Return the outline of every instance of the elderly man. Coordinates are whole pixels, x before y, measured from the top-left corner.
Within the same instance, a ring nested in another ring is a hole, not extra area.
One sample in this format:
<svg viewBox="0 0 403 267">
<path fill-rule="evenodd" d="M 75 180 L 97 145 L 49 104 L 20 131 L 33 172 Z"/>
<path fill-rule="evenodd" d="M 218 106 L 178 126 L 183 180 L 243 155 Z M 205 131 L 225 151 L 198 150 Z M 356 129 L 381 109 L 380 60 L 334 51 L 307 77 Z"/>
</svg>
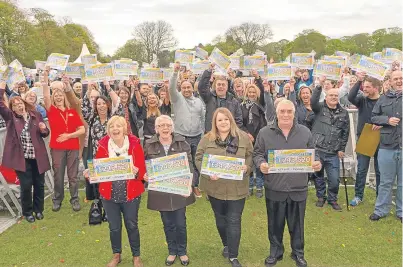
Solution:
<svg viewBox="0 0 403 267">
<path fill-rule="evenodd" d="M 213 70 L 215 66 L 213 62 L 210 66 L 208 70 L 205 70 L 202 76 L 198 85 L 198 90 L 202 99 L 206 106 L 206 110 L 205 131 L 207 132 L 211 130 L 212 126 L 212 121 L 213 115 L 216 109 L 220 107 L 228 108 L 233 116 L 238 127 L 242 129 L 242 130 L 246 130 L 243 125 L 242 110 L 239 102 L 233 95 L 228 92 L 228 80 L 224 77 L 216 77 L 213 83 L 213 91 L 210 90 L 210 81 L 213 77 Z"/>
<path fill-rule="evenodd" d="M 187 80 L 180 83 L 181 92 L 178 92 L 177 87 L 177 81 L 180 68 L 180 63 L 176 63 L 174 67 L 174 72 L 170 81 L 169 91 L 174 114 L 175 114 L 174 119 L 175 132 L 185 137 L 186 142 L 191 146 L 192 164 L 194 168 L 192 185 L 194 189 L 193 190 L 196 197 L 201 197 L 200 191 L 198 190 L 199 178 L 199 172 L 194 162 L 196 151 L 202 135 L 204 133 L 205 119 L 205 108 L 201 100 L 201 99 L 194 97 L 193 92 L 193 85 Z"/>
<path fill-rule="evenodd" d="M 308 186 L 308 177 L 307 173 L 281 173 L 269 174 L 268 155 L 268 150 L 310 149 L 314 149 L 314 146 L 311 133 L 308 128 L 295 122 L 295 106 L 290 100 L 283 100 L 278 103 L 276 110 L 277 119 L 271 124 L 261 129 L 257 137 L 254 150 L 254 155 L 253 159 L 256 166 L 260 166 L 260 169 L 265 176 L 265 188 L 266 204 L 268 220 L 268 227 L 270 246 L 270 255 L 265 261 L 265 266 L 270 267 L 275 265 L 277 261 L 282 260 L 284 251 L 283 238 L 285 223 L 286 219 L 291 239 L 291 246 L 292 250 L 291 257 L 296 263 L 296 266 L 301 267 L 307 266 L 304 256 L 304 220 Z M 317 171 L 321 169 L 321 163 L 315 160 L 312 165 L 313 170 Z M 320 158 L 315 155 L 315 158 Z"/>
<path fill-rule="evenodd" d="M 388 215 L 391 207 L 392 197 L 392 190 L 394 182 L 397 176 L 396 209 L 396 216 L 402 223 L 402 82 L 402 73 L 399 69 L 392 72 L 390 81 L 391 85 L 391 89 L 385 94 L 380 97 L 372 112 L 372 121 L 375 125 L 382 126 L 381 131 L 380 147 L 378 154 L 378 162 L 380 173 L 380 183 L 378 189 L 378 193 L 374 213 L 370 216 L 370 220 L 376 221 Z"/>
<path fill-rule="evenodd" d="M 315 88 L 311 100 L 311 107 L 316 116 L 312 129 L 312 133 L 315 146 L 318 152 L 323 167 L 319 172 L 315 173 L 316 178 L 315 180 L 316 194 L 318 198 L 316 206 L 322 208 L 326 200 L 326 183 L 324 177 L 324 170 L 326 170 L 328 183 L 328 193 L 327 202 L 335 211 L 341 211 L 342 209 L 337 203 L 340 179 L 340 159 L 344 157 L 345 150 L 349 136 L 349 118 L 347 110 L 341 107 L 339 103 L 338 93 L 338 89 L 331 89 L 326 93 L 325 102 L 318 102 L 322 93 L 322 87 L 326 81 L 326 77 L 320 77 L 319 81 L 320 85 Z"/>
</svg>

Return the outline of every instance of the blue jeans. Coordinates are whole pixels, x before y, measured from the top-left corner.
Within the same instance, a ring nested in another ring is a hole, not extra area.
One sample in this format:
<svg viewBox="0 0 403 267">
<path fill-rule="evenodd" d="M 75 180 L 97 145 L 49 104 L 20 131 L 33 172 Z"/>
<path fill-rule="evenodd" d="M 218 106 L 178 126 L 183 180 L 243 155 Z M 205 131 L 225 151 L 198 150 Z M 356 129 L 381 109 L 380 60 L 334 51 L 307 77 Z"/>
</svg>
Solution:
<svg viewBox="0 0 403 267">
<path fill-rule="evenodd" d="M 328 203 L 337 202 L 339 189 L 340 177 L 339 173 L 340 171 L 340 164 L 339 157 L 335 154 L 330 154 L 320 151 L 316 151 L 319 155 L 322 166 L 322 168 L 319 172 L 315 172 L 316 178 L 314 182 L 316 190 L 316 195 L 318 198 L 322 198 L 326 199 L 326 182 L 324 178 L 324 171 L 326 170 L 327 177 L 328 183 L 327 195 L 328 195 L 327 199 Z"/>
<path fill-rule="evenodd" d="M 190 137 L 184 136 L 187 143 L 190 145 L 192 158 L 191 163 L 192 164 L 194 168 L 192 185 L 193 187 L 197 187 L 199 184 L 199 178 L 200 174 L 195 164 L 195 157 L 198 145 L 201 139 L 201 135 L 197 135 L 199 136 Z"/>
<path fill-rule="evenodd" d="M 355 185 L 355 196 L 361 198 L 359 199 L 363 200 L 364 190 L 365 188 L 366 178 L 368 171 L 371 157 L 370 157 L 357 153 L 357 162 L 358 162 L 356 178 Z M 374 156 L 374 164 L 376 176 L 376 191 L 378 195 L 378 189 L 380 181 L 380 174 L 378 164 L 378 150 L 377 150 Z"/>
<path fill-rule="evenodd" d="M 162 222 L 163 222 L 165 235 L 168 246 L 169 255 L 175 255 L 182 256 L 187 255 L 187 240 L 186 217 L 186 207 L 173 211 L 160 211 Z"/>
<path fill-rule="evenodd" d="M 396 210 L 397 217 L 402 217 L 402 150 L 395 150 L 379 149 L 378 161 L 381 177 L 378 191 L 378 195 L 376 200 L 375 209 L 374 213 L 379 216 L 383 217 L 387 215 L 391 209 L 392 195 L 392 190 L 394 182 L 397 176 Z"/>
<path fill-rule="evenodd" d="M 264 184 L 264 180 L 263 173 L 259 170 L 261 169 L 257 168 L 255 169 L 256 179 L 256 188 L 259 189 L 263 189 Z M 249 188 L 252 189 L 254 185 L 254 180 L 253 172 L 252 172 L 250 177 L 249 184 Z"/>
</svg>

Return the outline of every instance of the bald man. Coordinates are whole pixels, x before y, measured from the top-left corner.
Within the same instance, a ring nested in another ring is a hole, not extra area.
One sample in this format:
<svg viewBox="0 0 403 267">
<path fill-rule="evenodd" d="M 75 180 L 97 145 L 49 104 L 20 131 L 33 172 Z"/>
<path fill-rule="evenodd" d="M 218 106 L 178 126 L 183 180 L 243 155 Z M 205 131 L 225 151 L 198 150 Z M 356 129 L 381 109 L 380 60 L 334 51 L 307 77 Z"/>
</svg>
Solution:
<svg viewBox="0 0 403 267">
<path fill-rule="evenodd" d="M 311 99 L 311 104 L 312 110 L 315 114 L 315 120 L 312 129 L 313 138 L 316 150 L 320 157 L 322 168 L 320 171 L 315 173 L 316 179 L 314 180 L 315 184 L 317 199 L 316 206 L 322 208 L 326 201 L 336 211 L 340 211 L 343 209 L 337 204 L 340 179 L 340 159 L 344 157 L 345 150 L 349 136 L 349 118 L 347 110 L 341 107 L 339 103 L 339 94 L 338 89 L 329 89 L 326 93 L 325 101 L 320 103 L 320 97 L 322 93 L 322 87 L 325 85 L 326 77 L 319 77 L 319 84 L 314 90 Z M 328 187 L 326 197 L 326 182 L 324 178 L 324 173 L 325 169 L 327 174 Z"/>
</svg>

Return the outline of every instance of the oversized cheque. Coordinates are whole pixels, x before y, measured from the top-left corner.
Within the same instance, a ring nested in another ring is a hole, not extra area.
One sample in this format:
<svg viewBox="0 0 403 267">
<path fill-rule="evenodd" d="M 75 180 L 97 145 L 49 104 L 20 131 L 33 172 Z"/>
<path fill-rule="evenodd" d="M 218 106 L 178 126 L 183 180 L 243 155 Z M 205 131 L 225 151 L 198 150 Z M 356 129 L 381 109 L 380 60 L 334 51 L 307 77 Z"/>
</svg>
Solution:
<svg viewBox="0 0 403 267">
<path fill-rule="evenodd" d="M 89 181 L 92 185 L 94 183 L 107 182 L 121 180 L 125 180 L 134 179 L 132 159 L 132 156 L 127 156 L 125 157 L 107 158 L 88 160 L 89 177 Z"/>
<path fill-rule="evenodd" d="M 224 179 L 237 180 L 243 180 L 243 175 L 244 173 L 242 167 L 245 163 L 245 160 L 243 159 L 231 157 L 214 155 L 208 154 L 204 154 L 203 157 L 202 165 L 201 169 L 201 173 L 207 175 L 215 175 L 220 178 Z"/>
<path fill-rule="evenodd" d="M 313 172 L 312 164 L 313 164 L 315 157 L 315 149 L 296 149 L 294 150 L 268 150 L 268 157 L 269 173 L 304 173 Z"/>
</svg>

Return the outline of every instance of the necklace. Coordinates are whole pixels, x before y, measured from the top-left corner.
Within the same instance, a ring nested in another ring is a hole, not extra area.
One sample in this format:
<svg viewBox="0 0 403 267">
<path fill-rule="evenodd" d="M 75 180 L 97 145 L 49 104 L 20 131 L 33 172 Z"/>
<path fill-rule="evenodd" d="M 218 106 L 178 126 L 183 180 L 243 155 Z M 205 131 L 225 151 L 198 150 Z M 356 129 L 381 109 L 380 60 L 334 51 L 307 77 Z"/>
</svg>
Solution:
<svg viewBox="0 0 403 267">
<path fill-rule="evenodd" d="M 66 127 L 66 132 L 68 132 L 68 113 L 66 110 L 66 114 L 65 118 L 62 114 L 62 112 L 59 113 L 65 123 Z"/>
</svg>

